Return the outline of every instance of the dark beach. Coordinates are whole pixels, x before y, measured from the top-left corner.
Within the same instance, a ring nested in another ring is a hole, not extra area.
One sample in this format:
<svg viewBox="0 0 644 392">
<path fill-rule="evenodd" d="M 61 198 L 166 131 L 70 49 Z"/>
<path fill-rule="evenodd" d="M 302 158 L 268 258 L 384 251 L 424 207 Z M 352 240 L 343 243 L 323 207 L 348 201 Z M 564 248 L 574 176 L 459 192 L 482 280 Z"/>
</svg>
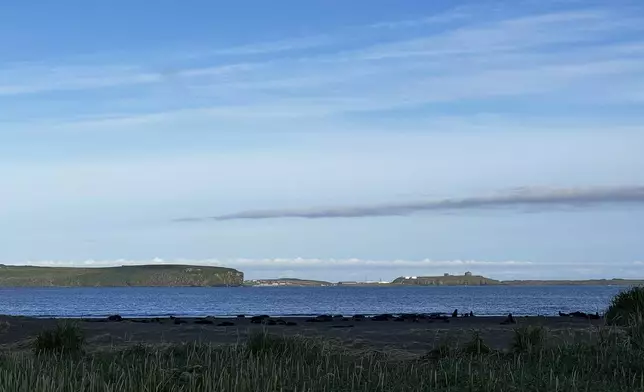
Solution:
<svg viewBox="0 0 644 392">
<path fill-rule="evenodd" d="M 591 339 L 603 321 L 576 317 L 545 317 L 539 316 L 515 317 L 515 324 L 501 324 L 507 317 L 449 317 L 445 320 L 435 319 L 375 321 L 371 318 L 357 319 L 351 316 L 331 318 L 327 321 L 312 322 L 302 317 L 269 318 L 260 323 L 252 323 L 251 316 L 231 318 L 195 318 L 125 319 L 114 321 L 104 319 L 49 319 L 7 316 L 0 316 L 0 347 L 14 350 L 29 349 L 30 343 L 40 331 L 54 327 L 57 323 L 65 321 L 77 323 L 85 334 L 88 349 L 93 350 L 108 347 L 121 347 L 139 343 L 155 345 L 189 342 L 209 343 L 216 345 L 229 345 L 244 342 L 250 333 L 264 331 L 278 335 L 300 335 L 334 341 L 349 349 L 385 351 L 403 356 L 412 356 L 424 353 L 442 343 L 459 344 L 470 340 L 473 332 L 478 331 L 487 344 L 494 349 L 505 350 L 510 347 L 514 331 L 517 327 L 530 326 L 542 326 L 547 330 L 553 344 Z"/>
</svg>

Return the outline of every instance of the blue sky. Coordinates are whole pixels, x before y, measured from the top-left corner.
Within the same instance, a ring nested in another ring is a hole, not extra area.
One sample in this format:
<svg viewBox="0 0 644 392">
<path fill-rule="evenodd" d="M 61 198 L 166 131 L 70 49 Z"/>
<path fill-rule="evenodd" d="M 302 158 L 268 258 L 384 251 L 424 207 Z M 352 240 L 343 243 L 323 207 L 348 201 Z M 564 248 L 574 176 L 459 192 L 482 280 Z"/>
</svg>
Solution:
<svg viewBox="0 0 644 392">
<path fill-rule="evenodd" d="M 638 1 L 471 1 L 403 1 L 303 2 L 299 1 L 171 2 L 112 1 L 100 3 L 61 0 L 56 2 L 12 2 L 0 7 L 0 263 L 89 266 L 173 262 L 228 265 L 244 271 L 249 278 L 291 276 L 331 279 L 391 279 L 397 276 L 473 272 L 499 278 L 643 277 L 644 172 L 644 6 Z"/>
</svg>

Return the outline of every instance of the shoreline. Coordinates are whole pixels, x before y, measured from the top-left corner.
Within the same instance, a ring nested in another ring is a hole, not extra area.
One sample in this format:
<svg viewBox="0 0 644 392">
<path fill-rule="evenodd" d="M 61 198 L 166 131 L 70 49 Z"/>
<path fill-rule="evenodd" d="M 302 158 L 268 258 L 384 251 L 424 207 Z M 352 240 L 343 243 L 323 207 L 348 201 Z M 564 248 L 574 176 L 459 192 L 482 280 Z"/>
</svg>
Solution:
<svg viewBox="0 0 644 392">
<path fill-rule="evenodd" d="M 0 349 L 19 350 L 28 350 L 36 335 L 45 330 L 54 328 L 61 322 L 69 321 L 77 323 L 84 333 L 88 346 L 92 351 L 113 347 L 127 347 L 138 344 L 156 345 L 197 342 L 218 345 L 233 345 L 245 341 L 251 334 L 264 332 L 284 336 L 303 336 L 332 341 L 350 349 L 360 350 L 364 349 L 394 352 L 406 356 L 423 354 L 445 341 L 464 344 L 471 340 L 473 331 L 478 331 L 490 347 L 502 350 L 511 347 L 515 329 L 526 326 L 544 327 L 552 337 L 552 342 L 587 340 L 604 324 L 604 320 L 591 320 L 577 317 L 543 316 L 516 316 L 513 324 L 504 324 L 506 316 L 482 316 L 435 319 L 376 320 L 376 318 L 332 317 L 326 320 L 310 322 L 308 317 L 270 317 L 265 321 L 254 322 L 250 316 L 242 318 L 192 317 L 136 318 L 124 317 L 119 321 L 111 321 L 105 318 L 39 318 L 19 316 L 0 316 L 0 339 Z"/>
<path fill-rule="evenodd" d="M 116 311 L 102 314 L 86 315 L 49 315 L 45 314 L 41 315 L 27 314 L 0 314 L 0 318 L 4 317 L 21 318 L 29 318 L 46 320 L 50 319 L 57 320 L 79 320 L 88 319 L 95 320 L 106 319 L 111 316 L 117 314 L 125 320 L 154 319 L 166 319 L 179 318 L 192 320 L 208 318 L 217 319 L 239 319 L 242 315 L 247 319 L 256 316 L 266 315 L 272 318 L 286 318 L 303 319 L 316 317 L 324 314 L 322 313 L 287 314 L 267 312 L 255 314 L 216 314 L 212 313 L 190 314 L 177 313 L 167 314 L 130 314 Z M 375 313 L 365 312 L 357 312 L 351 314 L 331 313 L 328 315 L 339 317 L 351 317 L 357 314 L 368 318 L 384 314 L 388 314 L 394 316 L 400 316 L 409 314 L 428 315 L 438 315 L 451 317 L 452 312 L 379 312 Z M 511 311 L 506 312 L 479 314 L 475 314 L 473 318 L 494 318 L 505 317 L 510 313 L 516 317 L 541 318 L 555 318 L 562 317 L 557 314 L 545 314 L 523 313 Z M 470 317 L 459 315 L 458 319 Z M 584 312 L 590 314 L 595 314 L 596 311 Z"/>
</svg>

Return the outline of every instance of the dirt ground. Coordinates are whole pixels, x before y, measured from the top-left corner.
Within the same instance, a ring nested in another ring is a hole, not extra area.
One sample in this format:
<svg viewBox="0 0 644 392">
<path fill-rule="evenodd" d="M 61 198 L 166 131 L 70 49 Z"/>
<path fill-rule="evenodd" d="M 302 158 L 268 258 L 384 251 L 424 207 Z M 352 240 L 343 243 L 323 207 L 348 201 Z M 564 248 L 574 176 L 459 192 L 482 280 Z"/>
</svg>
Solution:
<svg viewBox="0 0 644 392">
<path fill-rule="evenodd" d="M 508 349 L 511 345 L 515 328 L 526 326 L 543 326 L 547 331 L 547 341 L 552 344 L 591 339 L 595 336 L 603 321 L 563 317 L 516 317 L 516 324 L 502 325 L 503 317 L 480 317 L 450 318 L 448 322 L 441 320 L 426 320 L 397 322 L 392 320 L 383 321 L 344 319 L 334 319 L 328 322 L 306 322 L 305 318 L 280 318 L 297 325 L 272 325 L 254 324 L 248 318 L 206 318 L 213 324 L 200 324 L 204 319 L 182 319 L 179 325 L 175 319 L 146 320 L 136 319 L 119 321 L 95 320 L 67 320 L 78 322 L 84 332 L 89 350 L 114 346 L 125 346 L 138 343 L 153 344 L 191 342 L 195 341 L 216 344 L 233 344 L 244 341 L 249 333 L 263 331 L 283 335 L 301 335 L 333 340 L 342 345 L 354 349 L 366 349 L 398 353 L 405 356 L 422 354 L 442 343 L 463 344 L 470 340 L 474 331 L 478 331 L 485 342 L 493 349 Z M 22 317 L 0 316 L 0 348 L 13 350 L 28 349 L 32 340 L 40 331 L 54 327 L 61 319 L 41 319 Z M 231 326 L 217 326 L 223 322 L 235 323 Z"/>
</svg>

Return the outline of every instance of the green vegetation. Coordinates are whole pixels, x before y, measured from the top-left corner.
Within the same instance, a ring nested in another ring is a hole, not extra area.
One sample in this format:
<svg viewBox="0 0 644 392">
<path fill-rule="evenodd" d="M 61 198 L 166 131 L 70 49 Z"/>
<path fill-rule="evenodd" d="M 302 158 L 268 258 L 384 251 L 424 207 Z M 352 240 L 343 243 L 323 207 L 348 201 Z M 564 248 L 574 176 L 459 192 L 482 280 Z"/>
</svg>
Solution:
<svg viewBox="0 0 644 392">
<path fill-rule="evenodd" d="M 523 350 L 506 352 L 492 351 L 476 333 L 471 342 L 461 349 L 437 350 L 430 355 L 416 359 L 402 359 L 373 352 L 355 352 L 332 344 L 300 337 L 288 338 L 262 334 L 251 336 L 247 343 L 233 346 L 218 347 L 198 344 L 153 347 L 139 344 L 127 349 L 113 349 L 76 355 L 21 352 L 0 353 L 0 391 L 123 391 L 228 391 L 233 392 L 278 391 L 398 392 L 407 391 L 492 391 L 498 392 L 541 391 L 644 391 L 644 352 L 633 343 L 633 336 L 615 333 L 615 339 L 596 339 L 593 343 L 550 346 L 539 342 L 529 353 Z"/>
<path fill-rule="evenodd" d="M 621 292 L 613 298 L 609 307 L 607 310 L 605 315 L 607 323 L 614 325 L 629 325 L 641 321 L 644 317 L 644 287 L 634 287 Z"/>
<path fill-rule="evenodd" d="M 33 350 L 37 353 L 52 353 L 75 354 L 82 351 L 85 340 L 82 331 L 77 324 L 66 323 L 62 323 L 52 330 L 45 330 L 38 334 L 33 344 Z"/>
<path fill-rule="evenodd" d="M 136 286 L 240 286 L 243 281 L 243 274 L 236 270 L 228 268 L 204 266 L 174 265 L 154 265 L 126 266 L 102 268 L 74 268 L 19 266 L 10 266 L 0 265 L 0 287 L 7 286 L 63 287 Z"/>
<path fill-rule="evenodd" d="M 545 330 L 541 327 L 528 326 L 515 329 L 513 341 L 513 350 L 520 353 L 532 353 L 536 352 L 542 348 L 545 341 Z"/>
<path fill-rule="evenodd" d="M 492 352 L 491 348 L 484 342 L 480 335 L 479 331 L 474 331 L 472 338 L 465 346 L 463 351 L 466 353 L 475 355 L 488 354 Z"/>
</svg>

